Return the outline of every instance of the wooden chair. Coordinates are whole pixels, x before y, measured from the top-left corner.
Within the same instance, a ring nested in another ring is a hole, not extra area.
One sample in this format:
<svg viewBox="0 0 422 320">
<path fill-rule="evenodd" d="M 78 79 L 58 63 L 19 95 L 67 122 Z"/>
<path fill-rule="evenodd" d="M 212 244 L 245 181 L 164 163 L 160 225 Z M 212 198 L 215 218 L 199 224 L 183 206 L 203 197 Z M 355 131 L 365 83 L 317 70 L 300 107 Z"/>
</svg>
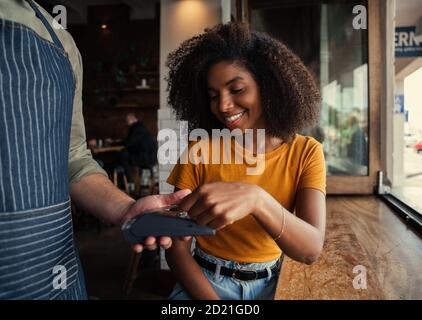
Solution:
<svg viewBox="0 0 422 320">
<path fill-rule="evenodd" d="M 124 189 L 127 194 L 129 194 L 128 180 L 123 168 L 121 167 L 117 167 L 113 169 L 113 182 L 116 187 L 118 187 L 119 183 L 119 177 L 121 176 L 123 180 L 124 185 Z"/>
<path fill-rule="evenodd" d="M 129 263 L 128 271 L 127 271 L 123 286 L 123 291 L 125 295 L 130 295 L 131 292 L 135 281 L 138 278 L 139 274 L 138 272 L 139 268 L 139 264 L 142 254 L 143 253 L 137 253 L 133 251 L 132 250 L 131 257 Z"/>
<path fill-rule="evenodd" d="M 126 295 L 128 295 L 131 293 L 134 283 L 138 277 L 139 264 L 143 253 L 137 253 L 132 251 L 126 276 L 124 281 L 123 290 Z M 141 185 L 142 177 L 142 168 L 136 167 L 134 172 L 135 176 L 134 181 L 135 179 L 135 194 L 138 196 L 142 196 L 141 191 L 141 187 L 144 187 Z M 153 194 L 158 193 L 158 183 L 159 182 L 155 183 L 155 176 L 152 169 L 147 168 L 151 170 L 151 178 L 147 186 L 148 188 L 148 196 Z"/>
<path fill-rule="evenodd" d="M 150 167 L 141 167 L 137 166 L 133 168 L 135 169 L 134 170 L 135 196 L 139 197 L 147 195 L 157 194 L 158 192 L 158 180 L 154 173 L 154 169 Z M 150 172 L 148 177 L 144 177 L 143 174 L 144 176 L 146 169 Z M 142 183 L 146 181 L 147 179 L 147 183 Z M 144 190 L 141 188 L 145 188 Z"/>
</svg>

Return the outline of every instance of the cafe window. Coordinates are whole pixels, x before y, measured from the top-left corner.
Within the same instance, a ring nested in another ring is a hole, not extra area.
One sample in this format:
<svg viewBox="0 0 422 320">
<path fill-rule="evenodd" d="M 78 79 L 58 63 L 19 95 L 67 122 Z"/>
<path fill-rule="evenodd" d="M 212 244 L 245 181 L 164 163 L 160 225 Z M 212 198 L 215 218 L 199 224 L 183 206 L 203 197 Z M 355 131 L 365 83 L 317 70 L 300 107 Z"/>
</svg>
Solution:
<svg viewBox="0 0 422 320">
<path fill-rule="evenodd" d="M 368 22 L 368 2 L 375 1 L 349 0 L 317 0 L 295 1 L 289 0 L 267 1 L 250 0 L 246 9 L 249 22 L 254 30 L 265 32 L 280 40 L 296 53 L 314 75 L 322 96 L 322 108 L 320 120 L 317 126 L 302 133 L 314 137 L 323 144 L 327 168 L 327 175 L 334 177 L 356 177 L 367 178 L 373 175 L 376 165 L 372 166 L 370 172 L 370 109 L 378 110 L 378 104 L 370 105 L 370 50 L 376 51 L 377 48 L 370 44 Z M 357 187 L 343 193 L 369 193 L 371 188 L 369 184 L 374 180 L 369 183 L 361 179 L 357 184 L 367 184 L 361 188 Z M 380 8 L 372 5 L 372 16 L 379 19 L 373 12 Z M 377 73 L 371 81 L 377 81 Z M 341 181 L 333 178 L 331 182 Z M 371 94 L 377 94 L 374 89 Z"/>
</svg>

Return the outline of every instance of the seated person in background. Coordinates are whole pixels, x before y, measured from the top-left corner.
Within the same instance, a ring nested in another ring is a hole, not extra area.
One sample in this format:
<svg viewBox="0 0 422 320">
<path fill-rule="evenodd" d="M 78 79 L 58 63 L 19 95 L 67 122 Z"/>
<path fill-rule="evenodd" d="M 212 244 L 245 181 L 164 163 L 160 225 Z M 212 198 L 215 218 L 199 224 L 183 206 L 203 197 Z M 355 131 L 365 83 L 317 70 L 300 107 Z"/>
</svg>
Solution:
<svg viewBox="0 0 422 320">
<path fill-rule="evenodd" d="M 157 162 L 157 145 L 155 140 L 143 123 L 138 119 L 134 113 L 129 113 L 126 117 L 126 122 L 129 127 L 127 136 L 120 143 L 126 147 L 126 150 L 122 151 L 119 156 L 119 162 L 124 167 L 128 180 L 130 192 L 134 190 L 134 176 L 133 171 L 134 167 L 145 168 L 152 168 Z"/>
<path fill-rule="evenodd" d="M 97 146 L 97 142 L 96 139 L 89 139 L 87 142 L 88 148 L 92 150 L 93 149 Z"/>
<path fill-rule="evenodd" d="M 347 147 L 347 155 L 350 160 L 357 164 L 364 166 L 368 166 L 368 157 L 367 159 L 368 151 L 368 145 L 366 131 L 360 123 L 356 116 L 352 116 L 349 120 L 349 126 L 351 133 L 350 142 Z"/>
</svg>

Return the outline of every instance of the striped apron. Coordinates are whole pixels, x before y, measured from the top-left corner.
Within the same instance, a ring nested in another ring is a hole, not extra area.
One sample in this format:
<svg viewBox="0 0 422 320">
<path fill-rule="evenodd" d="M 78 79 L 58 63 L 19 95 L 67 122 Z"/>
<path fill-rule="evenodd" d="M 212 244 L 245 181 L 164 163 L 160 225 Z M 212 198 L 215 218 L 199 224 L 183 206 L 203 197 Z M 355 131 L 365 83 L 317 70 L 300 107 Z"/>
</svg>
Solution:
<svg viewBox="0 0 422 320">
<path fill-rule="evenodd" d="M 74 243 L 69 195 L 68 160 L 75 80 L 68 57 L 61 43 L 48 22 L 31 0 L 27 0 L 52 37 L 53 42 L 43 39 L 32 30 L 21 24 L 7 20 L 0 20 L 0 299 L 87 299 L 82 270 Z"/>
</svg>

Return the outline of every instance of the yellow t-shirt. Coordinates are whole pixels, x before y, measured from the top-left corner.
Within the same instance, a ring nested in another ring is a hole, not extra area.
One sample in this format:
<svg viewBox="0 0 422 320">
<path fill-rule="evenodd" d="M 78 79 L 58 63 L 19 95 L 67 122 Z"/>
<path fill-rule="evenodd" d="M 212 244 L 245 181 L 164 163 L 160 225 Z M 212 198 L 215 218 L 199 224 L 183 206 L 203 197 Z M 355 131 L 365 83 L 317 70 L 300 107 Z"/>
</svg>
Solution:
<svg viewBox="0 0 422 320">
<path fill-rule="evenodd" d="M 271 151 L 261 155 L 261 163 L 257 158 L 253 163 L 253 155 L 233 140 L 225 150 L 222 142 L 211 139 L 189 144 L 188 148 L 173 169 L 167 181 L 169 183 L 180 189 L 187 188 L 193 190 L 203 184 L 220 181 L 229 182 L 241 182 L 257 184 L 269 193 L 287 209 L 293 213 L 295 206 L 295 199 L 297 191 L 302 188 L 316 188 L 325 194 L 326 182 L 325 163 L 322 145 L 311 137 L 298 135 L 289 143 L 285 143 Z M 281 250 L 272 238 L 255 219 L 251 214 L 244 218 L 218 231 L 215 236 L 197 236 L 197 245 L 206 252 L 217 257 L 238 262 L 263 262 L 276 259 L 281 255 Z M 211 156 L 211 152 L 218 143 L 220 147 L 220 164 Z M 258 162 L 264 165 L 258 174 L 247 173 L 247 169 L 256 168 Z M 235 155 L 241 153 L 244 157 L 244 161 L 235 163 Z M 195 158 L 196 164 L 185 160 Z M 230 153 L 231 159 L 227 158 Z"/>
</svg>

